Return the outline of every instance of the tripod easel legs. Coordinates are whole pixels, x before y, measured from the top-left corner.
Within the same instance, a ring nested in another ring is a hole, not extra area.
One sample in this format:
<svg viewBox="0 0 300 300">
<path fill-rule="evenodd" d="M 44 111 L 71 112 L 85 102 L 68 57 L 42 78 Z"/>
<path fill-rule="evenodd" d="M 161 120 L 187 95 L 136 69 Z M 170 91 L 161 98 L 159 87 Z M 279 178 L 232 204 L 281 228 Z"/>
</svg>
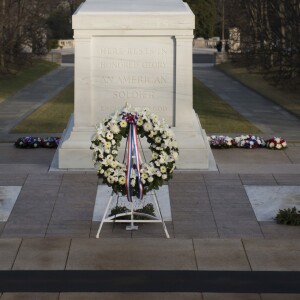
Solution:
<svg viewBox="0 0 300 300">
<path fill-rule="evenodd" d="M 126 230 L 137 230 L 138 226 L 134 225 L 134 223 L 152 223 L 150 222 L 157 223 L 159 222 L 163 224 L 162 225 L 167 238 L 170 238 L 167 228 L 165 224 L 155 191 L 154 191 L 152 195 L 153 202 L 155 203 L 156 209 L 159 215 L 158 218 L 150 215 L 138 213 L 134 212 L 134 204 L 132 201 L 131 206 L 131 211 L 127 213 L 124 213 L 118 214 L 114 217 L 129 216 L 130 214 L 130 220 L 113 220 L 113 217 L 111 217 L 107 218 L 107 214 L 112 202 L 114 193 L 112 192 L 108 202 L 104 213 L 98 230 L 96 236 L 97 240 L 99 238 L 102 227 L 105 222 L 115 222 L 122 223 L 120 222 L 130 223 L 130 225 L 126 226 Z M 134 220 L 134 214 L 139 215 L 143 215 L 148 217 L 152 220 Z"/>
<path fill-rule="evenodd" d="M 170 237 L 168 233 L 168 231 L 164 221 L 163 218 L 160 208 L 157 198 L 155 191 L 154 190 L 153 196 L 152 194 L 153 200 L 155 203 L 157 210 L 159 213 L 159 214 L 163 227 L 164 230 L 167 238 L 169 239 Z"/>
<path fill-rule="evenodd" d="M 131 221 L 130 225 L 126 226 L 126 229 L 127 231 L 138 230 L 138 226 L 134 225 L 134 220 L 133 216 L 134 212 L 133 209 L 134 211 L 134 203 L 132 200 L 131 205 L 131 213 L 130 218 L 131 216 Z"/>
<path fill-rule="evenodd" d="M 112 192 L 107 205 L 101 221 L 98 231 L 96 235 L 97 240 L 98 239 L 102 228 L 104 222 L 108 211 L 113 198 L 113 192 Z"/>
</svg>

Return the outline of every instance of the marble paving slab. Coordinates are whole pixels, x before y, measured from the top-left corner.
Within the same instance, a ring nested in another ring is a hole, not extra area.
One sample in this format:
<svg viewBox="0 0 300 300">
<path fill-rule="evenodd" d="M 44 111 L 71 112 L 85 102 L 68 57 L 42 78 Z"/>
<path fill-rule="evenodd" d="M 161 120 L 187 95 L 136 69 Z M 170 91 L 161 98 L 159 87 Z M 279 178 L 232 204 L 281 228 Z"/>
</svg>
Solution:
<svg viewBox="0 0 300 300">
<path fill-rule="evenodd" d="M 20 186 L 0 186 L 0 222 L 5 222 L 7 221 L 16 201 L 20 192 L 22 187 Z"/>
<path fill-rule="evenodd" d="M 111 194 L 112 190 L 111 188 L 105 185 L 99 185 L 97 191 L 96 199 L 93 216 L 93 221 L 101 221 L 106 207 Z M 169 192 L 169 189 L 167 185 L 163 185 L 156 193 L 158 201 L 164 221 L 172 221 Z M 153 203 L 151 195 L 146 195 L 142 201 L 138 200 L 139 199 L 134 198 L 134 208 L 137 209 L 141 208 L 148 203 L 152 203 L 155 209 L 156 216 L 159 216 L 154 203 Z M 125 196 L 119 197 L 119 201 L 118 206 L 126 206 L 129 210 L 131 204 L 126 200 L 128 199 Z M 117 198 L 115 194 L 110 209 L 116 206 Z"/>
<path fill-rule="evenodd" d="M 245 189 L 258 221 L 273 221 L 279 209 L 285 209 L 295 207 L 300 211 L 300 186 L 250 186 L 244 185 Z"/>
</svg>

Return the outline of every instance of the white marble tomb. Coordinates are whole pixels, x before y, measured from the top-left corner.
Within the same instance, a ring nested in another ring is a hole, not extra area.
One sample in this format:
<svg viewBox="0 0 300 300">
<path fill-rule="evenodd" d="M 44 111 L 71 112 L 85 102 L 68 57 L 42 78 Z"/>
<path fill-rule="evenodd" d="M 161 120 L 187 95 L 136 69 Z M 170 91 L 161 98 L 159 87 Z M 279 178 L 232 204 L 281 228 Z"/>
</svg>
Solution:
<svg viewBox="0 0 300 300">
<path fill-rule="evenodd" d="M 124 106 L 126 102 L 139 107 L 148 107 L 154 112 L 165 119 L 173 127 L 180 150 L 180 159 L 177 165 L 179 169 L 196 169 L 205 170 L 209 169 L 209 156 L 211 152 L 207 142 L 206 135 L 193 109 L 192 43 L 195 18 L 188 5 L 180 0 L 86 0 L 73 15 L 73 24 L 75 44 L 75 103 L 74 114 L 69 123 L 58 151 L 59 169 L 88 169 L 93 168 L 92 153 L 90 149 L 91 139 L 95 131 L 94 126 L 116 110 Z"/>
</svg>

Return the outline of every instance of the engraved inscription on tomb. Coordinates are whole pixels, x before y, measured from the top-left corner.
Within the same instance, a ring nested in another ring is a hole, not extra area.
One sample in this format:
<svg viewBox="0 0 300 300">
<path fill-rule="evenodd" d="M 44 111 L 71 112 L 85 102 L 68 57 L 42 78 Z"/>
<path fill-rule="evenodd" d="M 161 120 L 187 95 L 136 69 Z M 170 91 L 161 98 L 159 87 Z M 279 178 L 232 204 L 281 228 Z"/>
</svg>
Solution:
<svg viewBox="0 0 300 300">
<path fill-rule="evenodd" d="M 164 71 L 167 67 L 168 61 L 167 55 L 169 51 L 165 48 L 149 48 L 143 47 L 139 48 L 105 47 L 99 47 L 99 53 L 100 57 L 99 64 L 99 69 L 103 71 L 99 78 L 99 84 L 108 87 L 114 88 L 117 90 L 112 91 L 112 99 L 118 99 L 122 100 L 140 97 L 146 99 L 155 97 L 155 91 L 156 87 L 162 87 L 167 86 L 167 76 Z M 151 88 L 151 91 L 143 91 L 139 88 Z"/>
<path fill-rule="evenodd" d="M 95 40 L 93 50 L 94 51 L 93 70 L 93 82 L 94 94 L 101 95 L 108 103 L 101 105 L 101 110 L 112 112 L 115 107 L 123 106 L 126 101 L 135 106 L 144 106 L 151 107 L 151 111 L 163 112 L 165 117 L 172 123 L 174 88 L 174 77 L 173 73 L 174 67 L 174 49 L 173 40 L 164 38 L 143 38 L 135 37 L 114 39 L 102 37 Z M 96 109 L 100 107 L 95 103 Z"/>
</svg>

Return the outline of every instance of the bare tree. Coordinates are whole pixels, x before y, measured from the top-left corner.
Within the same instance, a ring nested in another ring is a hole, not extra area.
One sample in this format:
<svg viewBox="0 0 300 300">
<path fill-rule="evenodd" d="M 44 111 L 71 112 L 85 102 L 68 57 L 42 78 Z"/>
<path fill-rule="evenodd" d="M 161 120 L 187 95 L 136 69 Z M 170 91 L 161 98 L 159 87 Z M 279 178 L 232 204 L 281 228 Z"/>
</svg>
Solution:
<svg viewBox="0 0 300 300">
<path fill-rule="evenodd" d="M 14 72 L 17 70 L 19 65 L 27 61 L 31 55 L 27 52 L 31 52 L 34 54 L 41 54 L 46 50 L 45 46 L 46 40 L 45 32 L 46 16 L 45 7 L 46 0 L 1 0 L 0 15 L 0 59 L 0 73 Z"/>
<path fill-rule="evenodd" d="M 241 33 L 241 54 L 236 54 L 235 58 L 239 57 L 249 67 L 259 68 L 265 74 L 266 78 L 271 80 L 274 84 L 287 87 L 297 87 L 300 82 L 300 22 L 300 0 L 250 0 L 246 1 L 226 0 L 226 8 L 231 11 L 231 23 L 235 23 L 235 26 L 239 28 Z M 239 17 L 236 17 L 234 6 L 238 7 L 236 2 L 240 2 Z"/>
</svg>

